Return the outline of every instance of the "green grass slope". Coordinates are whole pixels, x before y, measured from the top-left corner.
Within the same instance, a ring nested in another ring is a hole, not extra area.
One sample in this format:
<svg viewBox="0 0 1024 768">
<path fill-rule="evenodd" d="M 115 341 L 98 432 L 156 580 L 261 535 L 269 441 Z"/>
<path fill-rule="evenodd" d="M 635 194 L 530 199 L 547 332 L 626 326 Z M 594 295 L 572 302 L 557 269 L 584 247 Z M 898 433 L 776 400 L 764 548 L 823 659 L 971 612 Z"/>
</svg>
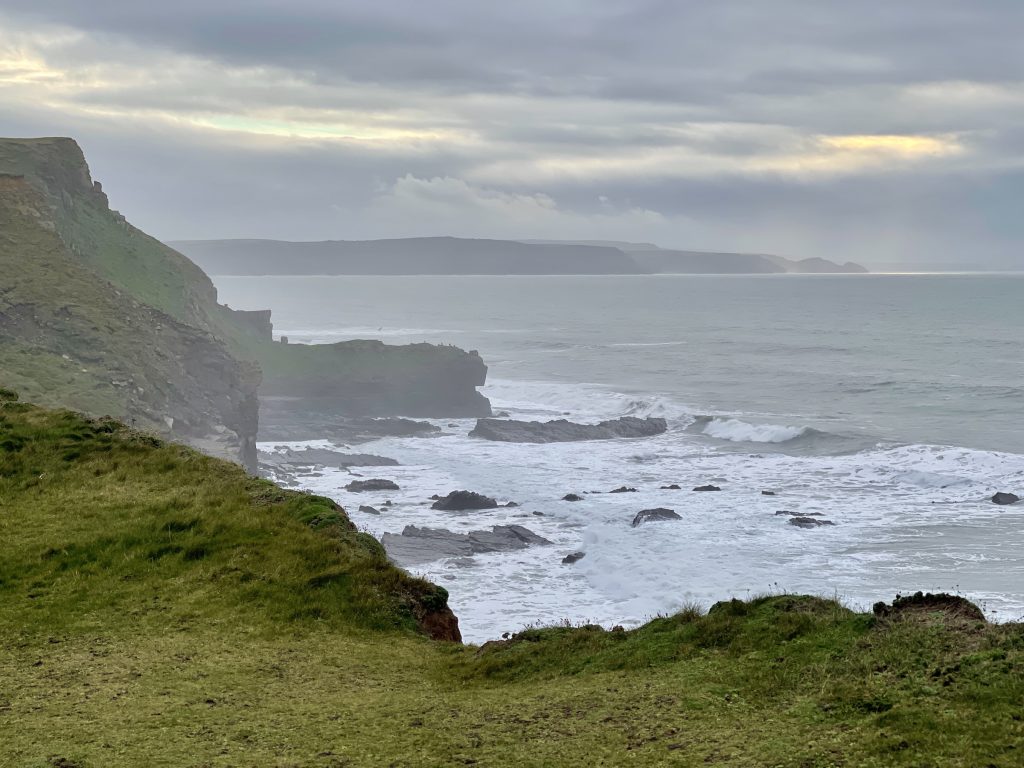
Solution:
<svg viewBox="0 0 1024 768">
<path fill-rule="evenodd" d="M 908 602 L 884 618 L 850 612 L 830 600 L 785 595 L 719 604 L 707 613 L 689 609 L 628 632 L 568 627 L 532 630 L 479 648 L 428 640 L 421 629 L 445 630 L 444 592 L 388 566 L 376 541 L 353 530 L 342 510 L 326 499 L 283 491 L 228 464 L 118 425 L 21 403 L 0 392 L 0 766 L 705 766 L 1020 766 L 1024 752 L 1024 632 L 1020 625 L 990 626 L 964 607 Z"/>
</svg>

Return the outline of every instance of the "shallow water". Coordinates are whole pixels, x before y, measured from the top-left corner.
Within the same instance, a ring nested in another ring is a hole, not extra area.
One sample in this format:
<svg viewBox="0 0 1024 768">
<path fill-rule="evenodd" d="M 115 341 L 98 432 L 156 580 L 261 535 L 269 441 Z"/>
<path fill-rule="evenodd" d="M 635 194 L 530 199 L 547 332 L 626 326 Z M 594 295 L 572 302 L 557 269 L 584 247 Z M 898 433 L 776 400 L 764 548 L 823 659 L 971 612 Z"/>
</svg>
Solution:
<svg viewBox="0 0 1024 768">
<path fill-rule="evenodd" d="M 1024 491 L 1024 275 L 709 277 L 704 276 L 216 278 L 223 300 L 239 308 L 272 307 L 278 332 L 298 342 L 378 337 L 390 342 L 443 341 L 479 350 L 492 369 L 485 392 L 498 408 L 520 418 L 593 420 L 626 414 L 668 417 L 670 433 L 655 438 L 538 446 L 491 443 L 466 437 L 473 422 L 442 420 L 440 438 L 382 440 L 359 449 L 395 457 L 404 465 L 363 472 L 396 480 L 402 489 L 381 517 L 353 512 L 356 523 L 378 535 L 412 523 L 465 530 L 516 521 L 552 540 L 556 545 L 475 558 L 472 567 L 439 561 L 417 570 L 447 586 L 467 640 L 480 641 L 527 624 L 569 620 L 631 625 L 683 605 L 782 589 L 837 595 L 860 606 L 913 589 L 959 590 L 979 602 L 994 619 L 1024 616 L 1024 505 L 997 508 L 986 500 L 996 490 Z M 459 487 L 519 501 L 519 508 L 456 514 L 431 511 L 426 498 Z M 384 500 L 343 491 L 351 474 L 329 470 L 307 486 L 336 498 L 348 508 Z M 800 531 L 774 511 L 822 512 L 836 526 Z M 630 528 L 635 512 L 658 505 L 675 509 L 684 519 Z M 639 487 L 638 494 L 594 494 L 575 504 L 558 500 L 568 492 L 607 490 L 623 484 Z M 588 555 L 574 566 L 561 566 L 562 556 L 579 549 Z M 688 488 L 710 482 L 723 487 L 720 493 L 693 493 Z M 684 491 L 661 491 L 670 482 L 682 484 Z"/>
</svg>

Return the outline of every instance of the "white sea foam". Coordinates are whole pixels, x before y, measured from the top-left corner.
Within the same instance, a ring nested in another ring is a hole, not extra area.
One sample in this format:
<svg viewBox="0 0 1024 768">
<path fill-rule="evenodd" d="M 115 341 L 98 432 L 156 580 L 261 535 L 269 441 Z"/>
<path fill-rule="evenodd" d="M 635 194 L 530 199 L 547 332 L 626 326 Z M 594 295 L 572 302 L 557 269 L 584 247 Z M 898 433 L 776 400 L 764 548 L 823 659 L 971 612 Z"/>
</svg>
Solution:
<svg viewBox="0 0 1024 768">
<path fill-rule="evenodd" d="M 996 507 L 986 500 L 994 490 L 1024 487 L 1024 456 L 937 446 L 897 446 L 838 456 L 737 452 L 681 426 L 643 441 L 603 441 L 540 445 L 509 444 L 468 438 L 473 420 L 436 420 L 445 433 L 435 439 L 387 438 L 362 446 L 361 450 L 397 458 L 402 466 L 355 469 L 360 475 L 394 479 L 401 491 L 360 495 L 343 490 L 353 474 L 332 469 L 302 480 L 304 487 L 333 497 L 351 511 L 366 503 L 381 508 L 381 516 L 351 512 L 356 524 L 377 536 L 414 524 L 463 531 L 511 523 L 523 525 L 552 541 L 554 545 L 452 561 L 444 559 L 416 567 L 415 572 L 447 587 L 467 641 L 480 642 L 532 624 L 550 624 L 565 620 L 632 626 L 693 601 L 703 604 L 780 589 L 836 596 L 862 608 L 902 590 L 959 590 L 982 599 L 991 618 L 1016 619 L 1024 612 L 1024 565 L 1018 555 L 1024 544 L 1024 509 Z M 494 383 L 502 405 L 516 418 L 543 413 L 593 417 L 620 414 L 636 397 L 587 386 L 508 381 Z M 521 506 L 467 513 L 432 511 L 430 495 L 466 487 Z M 820 514 L 837 525 L 809 531 L 792 527 L 778 510 Z M 682 520 L 630 527 L 635 512 L 652 507 L 674 508 Z M 708 482 L 722 487 L 719 493 L 694 493 L 688 489 Z M 562 557 L 577 550 L 587 555 L 574 565 L 561 565 Z M 637 493 L 607 494 L 620 484 L 638 488 Z M 584 495 L 580 503 L 559 500 L 569 491 Z M 679 491 L 661 489 L 672 482 L 684 487 Z"/>
<path fill-rule="evenodd" d="M 703 433 L 709 436 L 734 442 L 783 443 L 806 434 L 806 428 L 802 427 L 768 424 L 752 424 L 734 418 L 726 419 L 715 418 L 711 420 L 704 426 Z"/>
</svg>

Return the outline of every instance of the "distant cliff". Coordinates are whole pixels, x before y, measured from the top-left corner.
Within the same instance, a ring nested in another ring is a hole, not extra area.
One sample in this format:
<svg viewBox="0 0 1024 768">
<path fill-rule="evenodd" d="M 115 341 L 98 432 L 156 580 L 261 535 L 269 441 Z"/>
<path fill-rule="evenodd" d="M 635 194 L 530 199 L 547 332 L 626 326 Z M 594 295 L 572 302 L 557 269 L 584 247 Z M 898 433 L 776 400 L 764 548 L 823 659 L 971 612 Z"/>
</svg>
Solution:
<svg viewBox="0 0 1024 768">
<path fill-rule="evenodd" d="M 227 240 L 179 241 L 172 244 L 213 275 L 501 275 L 506 274 L 551 275 L 589 274 L 594 275 L 641 274 L 753 274 L 831 272 L 867 272 L 862 266 L 850 263 L 841 265 L 822 259 L 793 260 L 762 254 L 667 250 L 651 244 L 610 241 L 518 241 L 435 237 L 358 241 L 291 242 L 268 240 Z"/>
<path fill-rule="evenodd" d="M 407 414 L 442 417 L 489 415 L 489 403 L 476 390 L 487 375 L 479 356 L 453 348 L 424 345 L 397 347 L 348 345 L 290 346 L 273 342 L 270 311 L 240 312 L 218 304 L 216 289 L 205 273 L 189 259 L 137 229 L 109 207 L 107 196 L 92 178 L 81 150 L 71 138 L 0 139 L 0 385 L 19 391 L 25 399 L 100 415 L 112 415 L 254 468 L 262 369 L 270 392 L 330 399 L 336 409 L 352 415 Z"/>
</svg>

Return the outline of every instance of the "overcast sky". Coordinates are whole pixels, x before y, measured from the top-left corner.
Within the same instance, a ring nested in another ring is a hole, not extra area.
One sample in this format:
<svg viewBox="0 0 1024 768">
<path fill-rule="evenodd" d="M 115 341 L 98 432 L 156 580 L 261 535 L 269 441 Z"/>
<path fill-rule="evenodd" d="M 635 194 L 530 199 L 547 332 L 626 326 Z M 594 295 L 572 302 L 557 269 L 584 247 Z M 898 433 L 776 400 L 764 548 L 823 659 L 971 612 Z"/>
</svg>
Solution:
<svg viewBox="0 0 1024 768">
<path fill-rule="evenodd" d="M 73 135 L 116 206 L 136 224 L 162 239 L 257 237 L 309 240 L 437 235 L 636 240 L 680 248 L 753 251 L 854 260 L 876 268 L 1024 268 L 1024 3 L 1019 0 L 735 0 L 430 0 L 180 0 L 160 4 L 128 0 L 0 0 L 0 135 Z"/>
</svg>

